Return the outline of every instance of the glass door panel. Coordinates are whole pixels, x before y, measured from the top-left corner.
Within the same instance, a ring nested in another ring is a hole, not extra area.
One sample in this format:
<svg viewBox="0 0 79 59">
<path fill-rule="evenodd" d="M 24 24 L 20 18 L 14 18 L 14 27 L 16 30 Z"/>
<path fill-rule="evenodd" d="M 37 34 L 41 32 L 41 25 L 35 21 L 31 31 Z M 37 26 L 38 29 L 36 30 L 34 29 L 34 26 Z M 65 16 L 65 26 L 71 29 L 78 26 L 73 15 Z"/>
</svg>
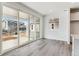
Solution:
<svg viewBox="0 0 79 59">
<path fill-rule="evenodd" d="M 1 54 L 1 50 L 2 50 L 2 44 L 1 43 L 3 43 L 1 42 L 1 28 L 0 28 L 0 54 Z M 0 20 L 0 27 L 3 27 L 1 26 L 2 20 Z M 0 18 L 1 19 L 1 18 Z"/>
<path fill-rule="evenodd" d="M 36 39 L 39 39 L 40 37 L 40 24 L 36 24 Z"/>
<path fill-rule="evenodd" d="M 40 37 L 40 19 L 38 18 L 34 19 L 37 21 L 35 22 L 36 24 L 35 28 L 36 26 L 36 39 L 39 39 Z"/>
<path fill-rule="evenodd" d="M 17 33 L 17 23 L 18 21 L 16 16 L 17 16 L 17 11 L 13 9 L 3 6 L 3 18 L 2 18 L 2 50 L 3 52 L 9 49 L 11 49 L 15 47 L 18 45 L 18 33 Z M 6 11 L 11 11 L 7 13 L 5 13 Z M 11 14 L 11 13 L 15 13 L 15 14 Z M 12 12 L 10 13 L 10 12 Z M 9 13 L 10 13 L 10 14 Z"/>
<path fill-rule="evenodd" d="M 19 24 L 19 38 L 20 40 L 19 41 L 20 45 L 27 43 L 29 41 L 28 28 L 28 20 L 26 16 L 28 16 L 24 13 L 20 12 L 19 15 L 20 13 Z"/>
<path fill-rule="evenodd" d="M 36 39 L 35 34 L 36 36 L 35 29 L 35 21 L 33 16 L 31 14 L 30 19 L 30 40 L 32 41 Z"/>
</svg>

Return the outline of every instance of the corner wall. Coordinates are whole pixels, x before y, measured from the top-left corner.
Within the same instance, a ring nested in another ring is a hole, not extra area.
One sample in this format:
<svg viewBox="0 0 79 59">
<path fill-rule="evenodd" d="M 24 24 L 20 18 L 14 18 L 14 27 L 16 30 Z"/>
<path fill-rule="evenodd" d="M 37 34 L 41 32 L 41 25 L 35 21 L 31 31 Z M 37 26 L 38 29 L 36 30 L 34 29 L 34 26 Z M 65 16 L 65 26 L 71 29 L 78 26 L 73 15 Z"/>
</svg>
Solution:
<svg viewBox="0 0 79 59">
<path fill-rule="evenodd" d="M 56 10 L 56 12 L 54 12 L 46 16 L 45 15 L 44 22 L 45 22 L 44 25 L 44 38 L 55 40 L 67 41 L 69 44 L 70 40 L 70 9 L 62 9 L 60 10 Z M 51 30 L 51 28 L 49 24 L 50 23 L 48 23 L 51 18 L 56 18 L 54 17 L 59 17 L 59 28 L 54 30 Z"/>
</svg>

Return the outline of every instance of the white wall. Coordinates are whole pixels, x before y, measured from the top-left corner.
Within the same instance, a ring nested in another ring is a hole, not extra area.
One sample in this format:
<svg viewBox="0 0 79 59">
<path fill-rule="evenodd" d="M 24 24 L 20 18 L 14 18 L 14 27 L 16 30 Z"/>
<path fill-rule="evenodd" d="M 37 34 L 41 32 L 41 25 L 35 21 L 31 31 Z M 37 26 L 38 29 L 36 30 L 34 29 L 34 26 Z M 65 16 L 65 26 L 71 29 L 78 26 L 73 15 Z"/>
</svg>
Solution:
<svg viewBox="0 0 79 59">
<path fill-rule="evenodd" d="M 66 41 L 69 42 L 70 38 L 70 10 L 68 9 L 64 10 L 64 9 L 60 10 L 57 10 L 54 12 L 46 16 L 45 15 L 44 22 L 44 38 L 52 39 L 53 41 L 53 39 L 58 40 Z M 53 18 L 55 17 L 59 17 L 59 29 L 53 30 L 51 30 L 50 26 L 48 22 L 49 22 L 50 18 L 54 17 Z"/>
</svg>

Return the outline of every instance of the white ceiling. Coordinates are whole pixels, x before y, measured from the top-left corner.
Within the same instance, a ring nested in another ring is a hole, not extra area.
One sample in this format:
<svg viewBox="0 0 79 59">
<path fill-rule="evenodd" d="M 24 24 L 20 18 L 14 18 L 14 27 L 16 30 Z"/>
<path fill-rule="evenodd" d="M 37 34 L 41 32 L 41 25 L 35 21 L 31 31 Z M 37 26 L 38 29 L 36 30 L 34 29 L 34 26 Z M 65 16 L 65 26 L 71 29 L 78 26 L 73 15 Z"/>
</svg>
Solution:
<svg viewBox="0 0 79 59">
<path fill-rule="evenodd" d="M 77 7 L 78 8 L 79 7 L 79 3 L 77 2 L 22 2 L 23 4 L 31 8 L 44 15 L 45 15 L 55 12 L 57 10 L 65 8 L 76 8 Z"/>
</svg>

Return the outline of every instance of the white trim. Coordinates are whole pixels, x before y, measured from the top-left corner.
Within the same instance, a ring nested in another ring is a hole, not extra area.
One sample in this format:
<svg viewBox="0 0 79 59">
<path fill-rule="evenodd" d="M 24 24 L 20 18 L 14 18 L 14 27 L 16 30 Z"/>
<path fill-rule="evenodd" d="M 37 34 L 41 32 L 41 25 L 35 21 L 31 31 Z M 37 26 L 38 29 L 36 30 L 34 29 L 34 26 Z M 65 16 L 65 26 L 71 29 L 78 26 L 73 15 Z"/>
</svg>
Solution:
<svg viewBox="0 0 79 59">
<path fill-rule="evenodd" d="M 72 37 L 72 56 L 74 56 L 74 37 Z"/>
</svg>

